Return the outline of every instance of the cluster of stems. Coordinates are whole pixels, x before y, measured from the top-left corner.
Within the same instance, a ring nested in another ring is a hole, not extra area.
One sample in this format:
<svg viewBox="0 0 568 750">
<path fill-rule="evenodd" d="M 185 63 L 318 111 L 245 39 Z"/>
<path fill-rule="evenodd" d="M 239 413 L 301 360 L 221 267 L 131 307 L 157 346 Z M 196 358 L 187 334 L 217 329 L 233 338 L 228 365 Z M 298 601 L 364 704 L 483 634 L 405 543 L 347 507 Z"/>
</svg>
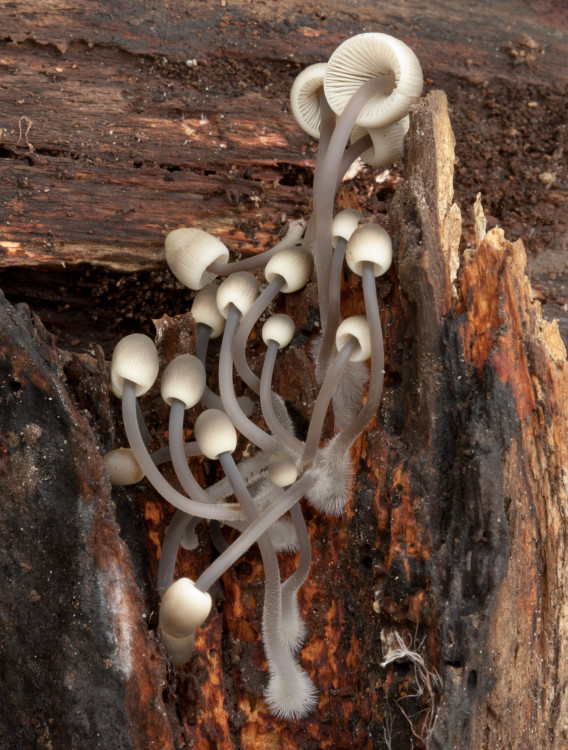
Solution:
<svg viewBox="0 0 568 750">
<path fill-rule="evenodd" d="M 393 253 L 388 233 L 352 209 L 333 216 L 335 191 L 353 160 L 373 150 L 375 162 L 387 158 L 380 151 L 385 141 L 390 155 L 401 152 L 405 128 L 400 125 L 417 94 L 408 94 L 405 76 L 410 64 L 395 57 L 405 45 L 384 35 L 361 35 L 345 42 L 364 41 L 364 53 L 354 52 L 354 59 L 368 63 L 368 71 L 354 73 L 344 60 L 344 44 L 312 76 L 309 69 L 299 76 L 292 91 L 292 110 L 307 132 L 319 131 L 320 144 L 314 176 L 313 213 L 308 223 L 292 221 L 284 238 L 269 250 L 240 261 L 229 262 L 229 251 L 220 241 L 198 229 L 175 229 L 166 239 L 166 260 L 177 279 L 197 292 L 191 309 L 198 326 L 195 355 L 181 355 L 170 363 L 161 376 L 161 395 L 170 407 L 168 447 L 150 453 L 150 438 L 137 400 L 158 378 L 158 357 L 152 340 L 138 333 L 121 339 L 113 355 L 110 380 L 114 393 L 122 399 L 122 414 L 129 450 L 120 449 L 105 456 L 113 484 L 137 483 L 144 475 L 157 492 L 176 509 L 164 537 L 156 585 L 163 594 L 159 620 L 165 646 L 175 664 L 188 662 L 194 647 L 194 634 L 209 614 L 211 586 L 253 545 L 258 544 L 264 569 L 263 639 L 269 672 L 265 701 L 273 714 L 294 720 L 308 714 L 317 703 L 316 689 L 296 656 L 307 634 L 298 603 L 298 594 L 311 566 L 310 542 L 300 502 L 304 498 L 323 513 L 339 515 L 349 498 L 351 478 L 350 446 L 377 412 L 383 388 L 384 350 L 375 278 L 388 270 Z M 266 347 L 261 372 L 253 372 L 248 358 L 251 333 L 281 294 L 297 294 L 310 281 L 317 283 L 322 333 L 311 349 L 318 388 L 306 435 L 297 435 L 283 398 L 272 387 L 280 351 L 293 340 L 297 323 L 283 314 L 270 315 L 259 332 Z M 219 556 L 193 581 L 173 578 L 180 545 L 193 549 L 198 544 L 194 529 L 204 518 Z M 345 264 L 360 277 L 365 314 L 341 319 L 341 285 Z M 195 478 L 189 458 L 201 455 L 218 462 L 224 478 L 204 489 Z M 221 336 L 217 387 L 208 381 L 206 369 L 211 340 Z M 298 553 L 295 572 L 282 581 L 277 554 Z M 346 76 L 354 75 L 353 93 L 339 106 L 333 88 L 335 74 L 343 91 Z M 184 442 L 185 411 L 196 406 L 202 409 L 193 426 L 195 441 Z M 176 486 L 166 480 L 158 466 L 170 460 L 177 478 Z M 336 433 L 322 444 L 330 404 Z M 378 110 L 374 124 L 360 124 L 359 119 L 373 104 Z M 238 529 L 239 534 L 229 545 L 222 532 L 223 525 Z M 239 434 L 247 443 L 246 457 L 236 461 Z M 397 126 L 398 141 L 393 152 L 393 126 Z M 408 98 L 406 110 L 399 103 L 401 92 Z M 307 125 L 302 119 L 304 109 L 311 119 Z M 259 293 L 259 277 L 266 283 Z"/>
</svg>

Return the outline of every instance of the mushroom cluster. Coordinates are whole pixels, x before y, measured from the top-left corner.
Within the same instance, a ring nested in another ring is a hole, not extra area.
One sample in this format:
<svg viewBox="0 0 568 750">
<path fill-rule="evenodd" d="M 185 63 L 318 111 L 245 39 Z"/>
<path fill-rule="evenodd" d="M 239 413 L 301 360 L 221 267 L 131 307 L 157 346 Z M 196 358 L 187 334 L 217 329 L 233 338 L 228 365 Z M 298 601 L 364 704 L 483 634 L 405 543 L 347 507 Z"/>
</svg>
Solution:
<svg viewBox="0 0 568 750">
<path fill-rule="evenodd" d="M 137 398 L 149 390 L 159 374 L 158 355 L 153 340 L 139 333 L 121 339 L 111 359 L 111 389 L 122 401 L 123 423 L 130 448 L 110 452 L 105 458 L 112 484 L 133 484 L 145 476 L 159 494 L 176 508 L 162 545 L 157 585 L 162 595 L 159 620 L 164 647 L 176 666 L 191 659 L 196 631 L 205 621 L 211 609 L 210 588 L 255 542 L 259 546 L 264 568 L 263 640 L 269 672 L 265 702 L 274 715 L 292 719 L 307 715 L 317 703 L 316 690 L 296 657 L 306 634 L 296 597 L 311 568 L 310 542 L 300 504 L 303 497 L 322 513 L 340 515 L 349 496 L 351 474 L 350 446 L 377 412 L 382 392 L 384 367 L 383 341 L 375 281 L 392 263 L 392 244 L 386 231 L 354 210 L 345 210 L 333 216 L 335 192 L 350 164 L 359 157 L 372 166 L 384 166 L 401 157 L 410 104 L 422 94 L 422 73 L 417 57 L 404 43 L 382 33 L 363 33 L 342 43 L 327 62 L 310 66 L 297 77 L 291 91 L 291 110 L 303 130 L 320 140 L 314 180 L 313 213 L 308 223 L 292 221 L 284 238 L 270 250 L 241 261 L 229 262 L 229 251 L 220 240 L 195 227 L 172 230 L 165 242 L 166 261 L 177 280 L 195 292 L 191 312 L 197 324 L 196 351 L 176 357 L 161 374 L 161 395 L 170 408 L 168 449 L 149 453 L 147 433 Z M 318 391 L 306 436 L 297 436 L 284 400 L 272 389 L 273 374 L 279 352 L 291 342 L 297 327 L 292 317 L 282 314 L 269 315 L 260 332 L 266 350 L 260 375 L 247 362 L 247 342 L 258 321 L 279 294 L 295 294 L 312 279 L 317 283 L 322 335 L 310 346 Z M 198 544 L 194 529 L 203 518 L 208 520 L 211 537 L 220 554 L 194 582 L 185 577 L 173 582 L 179 545 L 192 549 Z M 360 278 L 366 314 L 342 318 L 340 292 L 345 263 Z M 219 463 L 225 477 L 205 489 L 196 480 L 187 457 L 200 455 Z M 205 370 L 210 340 L 222 337 L 218 365 L 218 394 L 211 390 Z M 297 570 L 282 582 L 277 554 L 299 551 Z M 203 407 L 193 426 L 194 441 L 184 442 L 184 412 L 196 406 Z M 336 434 L 321 445 L 324 423 L 331 403 Z M 166 480 L 157 466 L 164 461 L 172 462 L 180 489 Z M 222 523 L 241 532 L 230 545 L 219 531 Z M 245 458 L 235 461 L 239 432 L 248 442 Z M 247 388 L 253 399 L 235 395 L 235 374 Z M 259 405 L 263 421 L 253 419 Z M 266 284 L 260 292 L 258 278 L 262 275 Z"/>
</svg>

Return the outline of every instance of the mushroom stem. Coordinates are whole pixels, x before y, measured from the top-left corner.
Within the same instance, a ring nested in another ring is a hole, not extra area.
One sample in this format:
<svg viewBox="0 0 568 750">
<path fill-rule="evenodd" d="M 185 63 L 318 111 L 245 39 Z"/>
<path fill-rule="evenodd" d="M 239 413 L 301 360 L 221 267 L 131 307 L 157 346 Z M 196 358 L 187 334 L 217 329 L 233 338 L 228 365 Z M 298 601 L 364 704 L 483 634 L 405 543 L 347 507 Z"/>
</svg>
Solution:
<svg viewBox="0 0 568 750">
<path fill-rule="evenodd" d="M 237 372 L 241 378 L 257 395 L 260 391 L 260 380 L 249 367 L 246 358 L 246 343 L 249 335 L 254 325 L 264 311 L 277 295 L 285 283 L 285 279 L 278 275 L 264 289 L 241 319 L 232 343 L 232 354 Z"/>
<path fill-rule="evenodd" d="M 202 520 L 198 517 L 193 517 L 180 510 L 176 511 L 166 530 L 162 546 L 158 569 L 157 580 L 157 590 L 166 590 L 173 582 L 176 559 L 183 535 L 190 522 L 195 526 Z"/>
<path fill-rule="evenodd" d="M 225 539 L 222 534 L 220 522 L 213 520 L 209 522 L 209 532 L 210 538 L 214 546 L 220 554 L 230 547 L 228 543 Z"/>
<path fill-rule="evenodd" d="M 171 405 L 169 423 L 169 440 L 172 463 L 177 477 L 184 491 L 192 498 L 197 500 L 201 503 L 208 504 L 212 502 L 211 496 L 200 486 L 188 466 L 185 454 L 183 436 L 183 426 L 185 410 L 184 403 L 178 399 L 174 398 Z"/>
<path fill-rule="evenodd" d="M 337 241 L 336 246 L 333 253 L 329 277 L 328 304 L 328 315 L 327 324 L 323 332 L 319 362 L 320 367 L 326 368 L 330 357 L 322 357 L 321 351 L 332 352 L 335 339 L 335 332 L 339 323 L 340 318 L 341 288 L 342 272 L 346 249 L 347 245 L 347 241 L 341 236 Z"/>
<path fill-rule="evenodd" d="M 363 265 L 362 282 L 366 313 L 369 328 L 371 344 L 371 371 L 367 396 L 365 403 L 357 416 L 337 437 L 337 450 L 348 450 L 352 443 L 373 417 L 378 409 L 383 389 L 384 371 L 384 348 L 381 322 L 376 290 L 376 283 L 373 262 L 364 261 Z"/>
<path fill-rule="evenodd" d="M 136 401 L 136 411 L 137 419 L 141 435 L 146 446 L 149 446 L 152 442 L 152 438 L 145 421 L 138 399 Z"/>
<path fill-rule="evenodd" d="M 237 429 L 241 433 L 263 450 L 269 453 L 279 450 L 279 443 L 273 436 L 269 435 L 248 419 L 238 404 L 233 387 L 233 363 L 231 350 L 234 337 L 240 321 L 240 311 L 231 303 L 222 340 L 219 362 L 219 386 L 223 408 Z"/>
<path fill-rule="evenodd" d="M 313 409 L 302 458 L 302 466 L 309 466 L 313 461 L 316 455 L 327 410 L 337 384 L 350 358 L 359 345 L 355 337 L 351 337 L 338 353 L 332 362 L 327 372 Z"/>
<path fill-rule="evenodd" d="M 336 120 L 336 115 L 330 107 L 322 90 L 320 100 L 321 124 L 319 142 L 316 159 L 316 164 L 313 175 L 313 194 L 316 193 L 320 172 L 324 161 L 335 126 Z M 311 250 L 315 240 L 315 236 L 317 220 L 315 205 L 304 236 L 304 245 Z"/>
<path fill-rule="evenodd" d="M 136 383 L 125 379 L 122 398 L 122 412 L 124 425 L 127 438 L 135 458 L 148 480 L 160 495 L 177 508 L 189 514 L 199 516 L 203 518 L 213 518 L 223 521 L 240 520 L 242 515 L 238 504 L 206 505 L 186 497 L 172 487 L 158 470 L 149 454 L 141 436 L 136 417 Z"/>
<path fill-rule="evenodd" d="M 296 245 L 302 237 L 306 226 L 304 220 L 300 220 L 290 222 L 286 233 L 282 240 L 270 249 L 259 253 L 251 257 L 229 263 L 212 263 L 207 270 L 219 276 L 225 276 L 236 271 L 251 271 L 265 266 L 270 258 L 279 251 Z"/>
<path fill-rule="evenodd" d="M 324 331 L 327 324 L 329 277 L 329 255 L 331 247 L 331 228 L 335 188 L 337 181 L 339 168 L 349 136 L 359 113 L 372 96 L 383 91 L 383 82 L 379 77 L 365 82 L 352 96 L 336 124 L 322 167 L 321 174 L 317 180 L 314 192 L 314 210 L 316 214 L 316 238 L 315 259 L 322 327 Z M 320 356 L 329 357 L 332 352 L 322 350 Z"/>
<path fill-rule="evenodd" d="M 365 151 L 373 146 L 373 142 L 370 135 L 366 135 L 351 144 L 345 151 L 342 157 L 338 171 L 335 189 L 337 191 L 347 172 L 354 161 L 362 155 Z"/>
<path fill-rule="evenodd" d="M 305 626 L 299 612 L 297 600 L 297 593 L 307 578 L 311 565 L 311 546 L 306 524 L 299 502 L 290 508 L 290 513 L 294 526 L 298 542 L 299 557 L 296 569 L 292 575 L 283 582 L 281 589 L 282 610 L 281 615 L 281 634 L 282 638 L 292 650 L 299 649 L 305 634 Z"/>
<path fill-rule="evenodd" d="M 271 680 L 290 689 L 297 694 L 291 695 L 286 691 L 285 706 L 280 695 L 274 695 L 270 707 L 277 713 L 284 713 L 298 718 L 306 713 L 313 707 L 314 691 L 306 675 L 296 662 L 290 651 L 282 647 L 282 641 L 280 635 L 281 611 L 281 581 L 277 557 L 268 533 L 259 535 L 257 542 L 261 552 L 265 578 L 265 592 L 263 610 L 263 639 Z M 260 517 L 256 507 L 241 477 L 231 454 L 227 452 L 220 454 L 218 458 L 223 470 L 230 481 L 248 519 L 252 522 Z M 303 684 L 303 690 L 293 691 L 296 683 Z"/>
<path fill-rule="evenodd" d="M 200 323 L 197 327 L 197 335 L 195 353 L 206 369 L 207 353 L 212 329 L 207 325 Z M 201 403 L 207 408 L 223 409 L 220 397 L 211 390 L 206 383 L 204 392 L 201 398 Z"/>
<path fill-rule="evenodd" d="M 201 575 L 196 582 L 196 586 L 202 591 L 208 590 L 228 568 L 232 566 L 257 540 L 259 536 L 265 533 L 273 523 L 292 508 L 309 489 L 314 481 L 313 477 L 305 475 L 285 491 L 276 503 L 262 512 L 242 533 Z"/>
<path fill-rule="evenodd" d="M 172 461 L 169 446 L 166 446 L 151 453 L 150 457 L 156 466 Z M 189 457 L 201 455 L 200 449 L 195 441 L 192 441 L 184 444 L 184 449 L 186 457 Z"/>
<path fill-rule="evenodd" d="M 281 442 L 283 446 L 285 446 L 296 455 L 301 455 L 304 448 L 304 443 L 290 433 L 279 420 L 275 413 L 273 403 L 274 395 L 271 389 L 273 373 L 275 363 L 279 347 L 278 343 L 273 340 L 269 342 L 263 365 L 260 382 L 260 397 L 262 412 L 267 425 L 271 431 Z"/>
</svg>

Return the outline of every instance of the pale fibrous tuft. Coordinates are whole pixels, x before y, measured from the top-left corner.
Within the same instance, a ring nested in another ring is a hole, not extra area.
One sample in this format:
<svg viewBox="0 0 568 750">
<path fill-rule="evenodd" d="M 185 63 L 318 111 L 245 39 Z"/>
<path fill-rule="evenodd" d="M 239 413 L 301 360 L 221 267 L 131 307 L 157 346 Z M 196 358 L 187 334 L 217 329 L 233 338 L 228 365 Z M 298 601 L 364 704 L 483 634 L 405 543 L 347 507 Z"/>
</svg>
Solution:
<svg viewBox="0 0 568 750">
<path fill-rule="evenodd" d="M 323 513 L 333 516 L 341 516 L 349 499 L 354 475 L 354 471 L 349 452 L 340 446 L 338 450 L 337 435 L 319 451 L 314 465 L 309 471 L 314 478 L 314 483 L 306 494 L 306 498 L 314 508 Z"/>
<path fill-rule="evenodd" d="M 295 653 L 299 651 L 304 641 L 306 634 L 306 625 L 300 613 L 298 602 L 296 596 L 287 597 L 285 602 L 283 597 L 281 618 L 279 628 L 280 636 L 282 641 L 291 652 Z"/>
<path fill-rule="evenodd" d="M 293 720 L 304 718 L 314 709 L 318 701 L 317 692 L 307 673 L 296 664 L 294 670 L 287 670 L 286 675 L 271 672 L 268 685 L 265 691 L 265 702 L 272 714 L 284 719 Z"/>
</svg>

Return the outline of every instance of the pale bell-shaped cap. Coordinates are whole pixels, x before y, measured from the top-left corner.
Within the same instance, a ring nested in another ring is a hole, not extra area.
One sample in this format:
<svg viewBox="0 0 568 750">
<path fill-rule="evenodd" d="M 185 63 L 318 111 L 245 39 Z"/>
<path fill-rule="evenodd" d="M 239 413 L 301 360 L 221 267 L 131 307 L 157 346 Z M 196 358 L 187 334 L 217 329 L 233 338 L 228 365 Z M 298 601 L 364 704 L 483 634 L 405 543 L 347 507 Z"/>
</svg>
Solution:
<svg viewBox="0 0 568 750">
<path fill-rule="evenodd" d="M 317 63 L 305 68 L 295 79 L 291 90 L 290 99 L 292 113 L 300 127 L 312 137 L 319 138 L 321 125 L 320 97 L 324 95 L 323 81 L 327 65 L 323 63 Z"/>
<path fill-rule="evenodd" d="M 355 362 L 361 362 L 367 360 L 371 355 L 371 343 L 370 332 L 368 322 L 366 317 L 362 315 L 347 317 L 338 327 L 336 333 L 336 346 L 339 352 L 351 338 L 357 339 L 358 346 L 350 357 L 350 361 Z"/>
<path fill-rule="evenodd" d="M 127 336 L 120 340 L 114 350 L 111 363 L 111 384 L 114 394 L 121 398 L 125 379 L 136 383 L 136 396 L 142 395 L 150 389 L 157 377 L 159 368 L 158 353 L 152 340 L 144 334 L 136 333 Z"/>
<path fill-rule="evenodd" d="M 190 660 L 194 652 L 195 638 L 195 634 L 193 633 L 183 638 L 177 638 L 169 634 L 162 630 L 162 640 L 164 647 L 168 654 L 174 666 L 182 666 Z"/>
<path fill-rule="evenodd" d="M 190 354 L 185 354 L 177 357 L 169 363 L 162 375 L 161 382 L 161 396 L 170 407 L 174 398 L 183 402 L 186 410 L 197 404 L 203 395 L 206 384 L 206 376 L 204 366 L 198 358 Z"/>
<path fill-rule="evenodd" d="M 213 339 L 219 337 L 223 332 L 225 325 L 225 319 L 221 314 L 217 306 L 217 287 L 209 285 L 199 291 L 195 296 L 191 309 L 191 313 L 197 324 L 202 324 L 207 326 L 211 329 L 210 338 Z"/>
<path fill-rule="evenodd" d="M 201 413 L 196 420 L 194 427 L 194 435 L 202 454 L 211 459 L 216 460 L 221 453 L 231 453 L 235 450 L 237 443 L 237 432 L 232 422 L 225 412 L 217 409 L 208 409 Z"/>
<path fill-rule="evenodd" d="M 202 288 L 215 278 L 215 274 L 205 269 L 214 262 L 226 263 L 229 258 L 229 251 L 222 242 L 205 231 L 194 228 L 179 228 L 171 232 L 166 236 L 165 245 L 166 261 L 172 272 L 179 281 L 190 289 L 198 290 Z"/>
<path fill-rule="evenodd" d="M 404 138 L 409 128 L 409 117 L 407 116 L 385 128 L 366 128 L 356 125 L 353 129 L 351 135 L 351 143 L 355 142 L 366 135 L 370 135 L 374 146 L 367 150 L 361 155 L 361 159 L 369 165 L 376 167 L 387 167 L 404 156 Z"/>
<path fill-rule="evenodd" d="M 267 347 L 271 340 L 277 343 L 280 350 L 288 345 L 292 339 L 295 331 L 295 324 L 292 318 L 285 314 L 275 314 L 267 319 L 262 328 L 262 338 Z"/>
<path fill-rule="evenodd" d="M 123 486 L 135 484 L 142 480 L 145 476 L 143 471 L 137 462 L 131 449 L 125 448 L 119 448 L 104 454 L 102 458 L 107 470 L 111 485 L 116 486 Z"/>
<path fill-rule="evenodd" d="M 283 488 L 291 485 L 297 480 L 298 471 L 295 463 L 291 456 L 283 452 L 278 452 L 273 454 L 269 457 L 268 468 L 268 476 L 271 482 L 277 486 Z"/>
<path fill-rule="evenodd" d="M 270 258 L 265 268 L 264 272 L 266 280 L 270 283 L 276 276 L 280 276 L 286 281 L 281 289 L 282 292 L 289 293 L 297 291 L 304 287 L 310 279 L 313 271 L 313 257 L 311 253 L 303 248 L 299 247 L 294 247 L 281 250 Z"/>
<path fill-rule="evenodd" d="M 324 90 L 330 106 L 337 115 L 341 115 L 351 97 L 367 80 L 378 79 L 380 88 L 364 106 L 357 119 L 357 124 L 366 127 L 385 127 L 399 120 L 408 114 L 410 105 L 420 97 L 423 84 L 423 77 L 420 63 L 414 52 L 403 42 L 388 35 L 380 33 L 363 33 L 346 40 L 335 51 L 329 59 L 324 79 Z"/>
<path fill-rule="evenodd" d="M 197 630 L 203 624 L 210 612 L 212 604 L 209 593 L 200 591 L 190 579 L 183 577 L 174 582 L 165 592 L 160 604 L 159 617 L 159 623 L 164 633 L 179 639 L 186 638 Z"/>
<path fill-rule="evenodd" d="M 224 280 L 218 288 L 216 300 L 218 309 L 222 316 L 226 319 L 228 315 L 231 302 L 243 316 L 252 305 L 258 295 L 258 283 L 256 279 L 252 274 L 245 272 L 234 272 Z"/>
<path fill-rule="evenodd" d="M 350 269 L 356 274 L 362 276 L 363 262 L 372 262 L 374 266 L 374 275 L 379 276 L 385 273 L 389 268 L 393 260 L 392 242 L 388 233 L 377 224 L 371 223 L 362 225 L 354 232 L 347 245 L 346 254 L 346 261 Z"/>
<path fill-rule="evenodd" d="M 363 218 L 363 214 L 359 211 L 354 209 L 344 209 L 335 215 L 332 222 L 332 245 L 334 249 L 338 239 L 342 238 L 348 241 L 360 222 Z"/>
</svg>

